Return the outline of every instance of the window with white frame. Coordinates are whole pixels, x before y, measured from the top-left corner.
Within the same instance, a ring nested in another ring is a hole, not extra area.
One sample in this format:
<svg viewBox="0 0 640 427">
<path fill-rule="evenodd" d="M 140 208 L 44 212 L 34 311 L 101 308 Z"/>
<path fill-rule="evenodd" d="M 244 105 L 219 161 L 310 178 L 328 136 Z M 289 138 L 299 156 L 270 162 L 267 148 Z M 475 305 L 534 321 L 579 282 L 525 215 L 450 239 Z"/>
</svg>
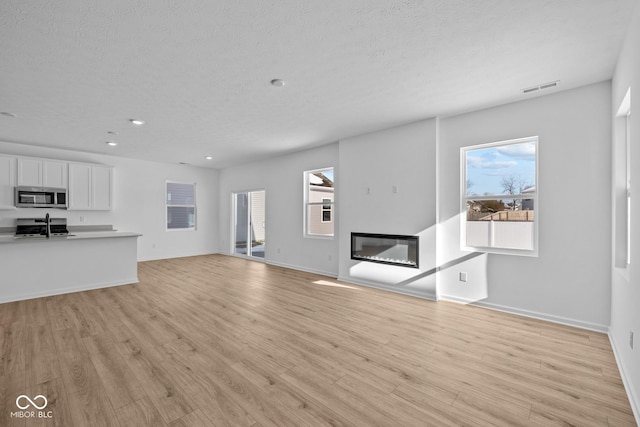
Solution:
<svg viewBox="0 0 640 427">
<path fill-rule="evenodd" d="M 332 222 L 332 199 L 327 198 L 323 198 L 322 200 L 323 204 L 322 205 L 321 220 L 323 223 Z"/>
<path fill-rule="evenodd" d="M 468 250 L 507 254 L 537 256 L 538 217 L 537 212 L 539 208 L 537 179 L 538 161 L 538 137 L 525 138 L 466 147 L 461 149 L 461 248 Z"/>
<path fill-rule="evenodd" d="M 627 213 L 626 224 L 627 228 L 626 231 L 627 237 L 626 263 L 627 269 L 630 265 L 631 261 L 631 202 L 632 198 L 631 181 L 631 163 L 630 159 L 631 155 L 631 112 L 629 108 L 626 117 L 626 189 Z"/>
<path fill-rule="evenodd" d="M 614 257 L 615 266 L 619 268 L 629 268 L 631 261 L 631 218 L 632 200 L 631 167 L 631 88 L 628 88 L 616 114 L 614 125 L 614 173 Z"/>
<path fill-rule="evenodd" d="M 304 232 L 305 236 L 316 237 L 330 237 L 334 236 L 334 206 L 335 202 L 334 168 L 325 168 L 304 172 L 304 218 L 305 228 Z"/>
<path fill-rule="evenodd" d="M 167 230 L 195 230 L 196 226 L 196 183 L 191 183 L 166 182 L 166 218 Z"/>
</svg>

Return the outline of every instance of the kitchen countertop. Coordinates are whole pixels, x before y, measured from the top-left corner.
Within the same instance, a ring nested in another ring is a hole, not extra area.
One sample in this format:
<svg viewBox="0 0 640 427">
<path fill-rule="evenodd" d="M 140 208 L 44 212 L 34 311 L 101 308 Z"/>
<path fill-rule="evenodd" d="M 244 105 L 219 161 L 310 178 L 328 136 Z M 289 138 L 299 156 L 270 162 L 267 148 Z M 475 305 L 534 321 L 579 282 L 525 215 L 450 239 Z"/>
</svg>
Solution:
<svg viewBox="0 0 640 427">
<path fill-rule="evenodd" d="M 111 230 L 109 231 L 95 231 L 73 232 L 68 237 L 51 237 L 50 239 L 42 238 L 15 238 L 13 233 L 9 234 L 5 233 L 0 234 L 0 243 L 12 243 L 35 242 L 57 241 L 70 240 L 98 239 L 105 238 L 137 237 L 143 236 L 142 234 L 130 232 L 124 232 Z"/>
<path fill-rule="evenodd" d="M 137 261 L 138 233 L 90 229 L 71 229 L 71 237 L 33 238 L 14 238 L 14 230 L 0 230 L 0 265 L 2 269 L 2 280 L 0 280 L 0 303 L 122 285 L 138 283 L 137 270 Z"/>
</svg>

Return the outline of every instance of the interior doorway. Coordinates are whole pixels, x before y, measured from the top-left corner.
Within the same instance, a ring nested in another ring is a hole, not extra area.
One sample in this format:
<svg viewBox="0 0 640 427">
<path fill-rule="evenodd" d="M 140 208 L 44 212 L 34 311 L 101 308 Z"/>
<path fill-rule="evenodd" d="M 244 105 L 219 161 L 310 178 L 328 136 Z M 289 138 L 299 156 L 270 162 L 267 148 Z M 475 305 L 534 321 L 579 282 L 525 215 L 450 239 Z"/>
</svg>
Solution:
<svg viewBox="0 0 640 427">
<path fill-rule="evenodd" d="M 265 205 L 266 199 L 264 190 L 259 191 L 241 192 L 233 193 L 234 225 L 234 231 L 233 254 L 264 259 L 265 255 L 266 242 L 265 223 Z"/>
</svg>

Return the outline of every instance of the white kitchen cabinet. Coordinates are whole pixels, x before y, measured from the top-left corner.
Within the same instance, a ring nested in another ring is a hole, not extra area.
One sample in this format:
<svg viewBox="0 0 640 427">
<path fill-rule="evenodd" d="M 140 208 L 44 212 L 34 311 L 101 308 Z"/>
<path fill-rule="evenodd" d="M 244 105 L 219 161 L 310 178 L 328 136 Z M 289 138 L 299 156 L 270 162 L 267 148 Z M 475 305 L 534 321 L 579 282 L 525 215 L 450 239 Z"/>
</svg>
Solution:
<svg viewBox="0 0 640 427">
<path fill-rule="evenodd" d="M 112 206 L 112 176 L 113 168 L 108 166 L 93 165 L 91 178 L 92 186 L 92 206 L 94 210 L 111 210 Z"/>
<path fill-rule="evenodd" d="M 27 186 L 42 187 L 42 160 L 39 159 L 25 158 L 20 157 L 17 162 L 17 185 L 22 186 Z"/>
<path fill-rule="evenodd" d="M 68 210 L 91 210 L 91 165 L 75 163 L 69 163 L 69 170 Z"/>
<path fill-rule="evenodd" d="M 69 210 L 111 210 L 112 204 L 112 176 L 113 168 L 109 166 L 98 165 L 79 163 L 69 163 Z"/>
<path fill-rule="evenodd" d="M 18 157 L 17 162 L 17 185 L 20 186 L 67 188 L 67 171 L 68 163 L 66 162 L 42 159 L 22 157 Z"/>
<path fill-rule="evenodd" d="M 16 157 L 10 156 L 0 155 L 0 209 L 14 209 L 14 188 L 16 184 Z"/>
<path fill-rule="evenodd" d="M 43 179 L 43 187 L 67 188 L 68 166 L 68 162 L 62 162 L 46 160 L 43 160 L 43 167 L 42 171 Z"/>
</svg>

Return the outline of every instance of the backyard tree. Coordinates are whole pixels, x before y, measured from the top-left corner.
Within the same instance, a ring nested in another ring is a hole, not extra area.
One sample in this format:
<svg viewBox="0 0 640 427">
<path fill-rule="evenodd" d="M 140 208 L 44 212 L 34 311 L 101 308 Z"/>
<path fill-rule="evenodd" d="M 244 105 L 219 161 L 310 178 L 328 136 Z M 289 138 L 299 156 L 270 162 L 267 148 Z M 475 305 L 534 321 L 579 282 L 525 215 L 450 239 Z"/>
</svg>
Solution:
<svg viewBox="0 0 640 427">
<path fill-rule="evenodd" d="M 530 186 L 522 178 L 512 175 L 504 176 L 501 181 L 501 185 L 505 195 L 518 195 L 522 194 L 524 190 Z M 511 200 L 506 203 L 510 210 L 516 210 L 519 203 L 521 199 L 508 199 Z"/>
</svg>

